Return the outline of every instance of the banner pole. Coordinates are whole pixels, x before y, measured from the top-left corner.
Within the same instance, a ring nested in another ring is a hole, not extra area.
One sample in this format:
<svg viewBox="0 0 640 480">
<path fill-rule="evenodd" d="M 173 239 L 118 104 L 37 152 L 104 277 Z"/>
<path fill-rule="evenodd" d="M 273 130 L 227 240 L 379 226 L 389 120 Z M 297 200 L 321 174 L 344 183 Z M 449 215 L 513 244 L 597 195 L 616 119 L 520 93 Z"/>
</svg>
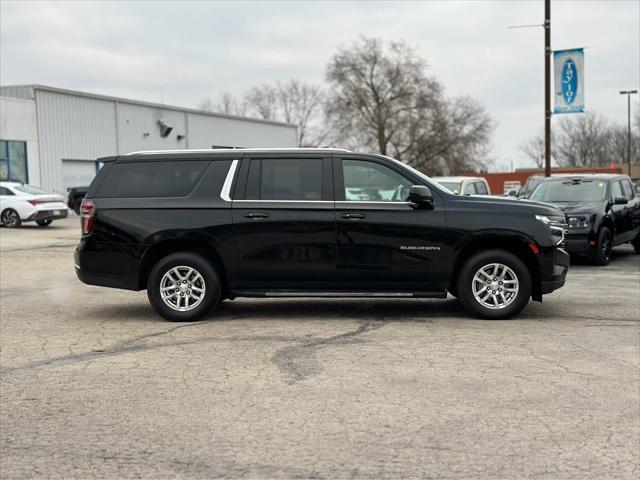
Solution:
<svg viewBox="0 0 640 480">
<path fill-rule="evenodd" d="M 551 59 L 551 31 L 550 8 L 550 0 L 545 0 L 545 19 L 544 23 L 545 35 L 545 176 L 548 177 L 551 175 L 551 96 L 550 87 L 551 67 L 550 63 Z"/>
</svg>

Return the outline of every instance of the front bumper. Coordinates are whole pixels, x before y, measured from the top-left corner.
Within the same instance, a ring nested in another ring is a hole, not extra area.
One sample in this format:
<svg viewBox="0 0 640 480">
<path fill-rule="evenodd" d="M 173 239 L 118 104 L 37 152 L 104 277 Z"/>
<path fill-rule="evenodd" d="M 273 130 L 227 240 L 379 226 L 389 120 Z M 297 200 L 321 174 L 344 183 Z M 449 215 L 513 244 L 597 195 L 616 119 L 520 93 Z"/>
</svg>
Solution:
<svg viewBox="0 0 640 480">
<path fill-rule="evenodd" d="M 560 288 L 564 285 L 570 262 L 570 257 L 568 252 L 561 248 L 556 248 L 553 253 L 552 261 L 547 263 L 544 269 L 541 269 L 541 293 L 542 295 L 550 293 Z"/>
<path fill-rule="evenodd" d="M 589 244 L 593 240 L 588 232 L 583 233 L 576 233 L 568 234 L 565 239 L 566 243 L 566 248 L 567 252 L 573 255 L 589 255 L 593 253 L 594 247 Z"/>
</svg>

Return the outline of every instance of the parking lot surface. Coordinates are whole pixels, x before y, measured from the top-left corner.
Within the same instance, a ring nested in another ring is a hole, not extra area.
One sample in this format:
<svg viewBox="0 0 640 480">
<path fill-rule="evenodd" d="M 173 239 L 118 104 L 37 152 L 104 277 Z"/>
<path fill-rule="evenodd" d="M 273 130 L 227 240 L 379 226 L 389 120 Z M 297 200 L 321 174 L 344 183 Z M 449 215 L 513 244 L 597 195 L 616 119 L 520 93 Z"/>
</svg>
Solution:
<svg viewBox="0 0 640 480">
<path fill-rule="evenodd" d="M 176 325 L 160 319 L 149 307 L 144 293 L 85 286 L 74 275 L 72 252 L 80 233 L 77 216 L 43 229 L 33 225 L 17 230 L 0 229 L 0 401 L 0 478 L 13 478 L 220 477 L 349 478 L 639 478 L 640 464 L 640 259 L 629 246 L 618 247 L 609 267 L 571 266 L 566 287 L 527 307 L 516 320 L 484 321 L 467 318 L 456 300 L 407 300 L 319 299 L 227 301 L 203 322 Z"/>
</svg>

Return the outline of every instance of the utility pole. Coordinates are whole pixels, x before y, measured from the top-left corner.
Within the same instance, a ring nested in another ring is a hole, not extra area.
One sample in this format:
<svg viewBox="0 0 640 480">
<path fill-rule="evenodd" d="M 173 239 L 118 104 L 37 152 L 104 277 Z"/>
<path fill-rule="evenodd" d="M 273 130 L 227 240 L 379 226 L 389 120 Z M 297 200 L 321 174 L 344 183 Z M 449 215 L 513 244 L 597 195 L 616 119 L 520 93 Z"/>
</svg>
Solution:
<svg viewBox="0 0 640 480">
<path fill-rule="evenodd" d="M 551 113 L 551 86 L 550 82 L 551 74 L 551 39 L 550 0 L 545 0 L 545 19 L 544 23 L 545 39 L 545 164 L 545 177 L 549 177 L 551 174 Z"/>
<path fill-rule="evenodd" d="M 628 128 L 627 149 L 628 171 L 628 175 L 631 176 L 631 132 L 631 109 L 630 98 L 632 94 L 636 94 L 639 92 L 636 90 L 627 90 L 618 92 L 622 95 L 627 95 L 628 117 Z"/>
</svg>

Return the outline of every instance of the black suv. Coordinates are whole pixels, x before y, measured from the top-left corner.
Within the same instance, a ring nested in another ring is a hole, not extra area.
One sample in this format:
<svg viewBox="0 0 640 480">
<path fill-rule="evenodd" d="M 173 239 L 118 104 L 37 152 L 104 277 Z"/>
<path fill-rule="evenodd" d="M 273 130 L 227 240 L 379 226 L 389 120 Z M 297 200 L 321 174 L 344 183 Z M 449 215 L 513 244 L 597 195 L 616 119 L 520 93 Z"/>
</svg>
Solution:
<svg viewBox="0 0 640 480">
<path fill-rule="evenodd" d="M 636 253 L 640 253 L 640 196 L 635 192 L 630 178 L 626 175 L 612 174 L 587 174 L 547 178 L 541 181 L 529 197 L 532 200 L 550 203 L 559 207 L 566 216 L 568 227 L 566 241 L 567 251 L 571 254 L 587 256 L 597 265 L 608 265 L 613 246 L 627 242 L 632 242 Z"/>
<path fill-rule="evenodd" d="M 225 298 L 246 297 L 395 297 L 446 298 L 447 291 L 458 297 L 469 313 L 482 318 L 509 318 L 521 311 L 531 298 L 540 302 L 543 295 L 563 286 L 570 256 L 561 248 L 565 232 L 564 215 L 554 206 L 495 197 L 457 196 L 411 167 L 385 156 L 357 154 L 335 149 L 249 150 L 137 152 L 98 160 L 105 164 L 93 181 L 82 206 L 82 239 L 74 255 L 77 275 L 84 283 L 135 290 L 146 289 L 153 308 L 168 320 L 185 321 L 198 319 Z"/>
</svg>

